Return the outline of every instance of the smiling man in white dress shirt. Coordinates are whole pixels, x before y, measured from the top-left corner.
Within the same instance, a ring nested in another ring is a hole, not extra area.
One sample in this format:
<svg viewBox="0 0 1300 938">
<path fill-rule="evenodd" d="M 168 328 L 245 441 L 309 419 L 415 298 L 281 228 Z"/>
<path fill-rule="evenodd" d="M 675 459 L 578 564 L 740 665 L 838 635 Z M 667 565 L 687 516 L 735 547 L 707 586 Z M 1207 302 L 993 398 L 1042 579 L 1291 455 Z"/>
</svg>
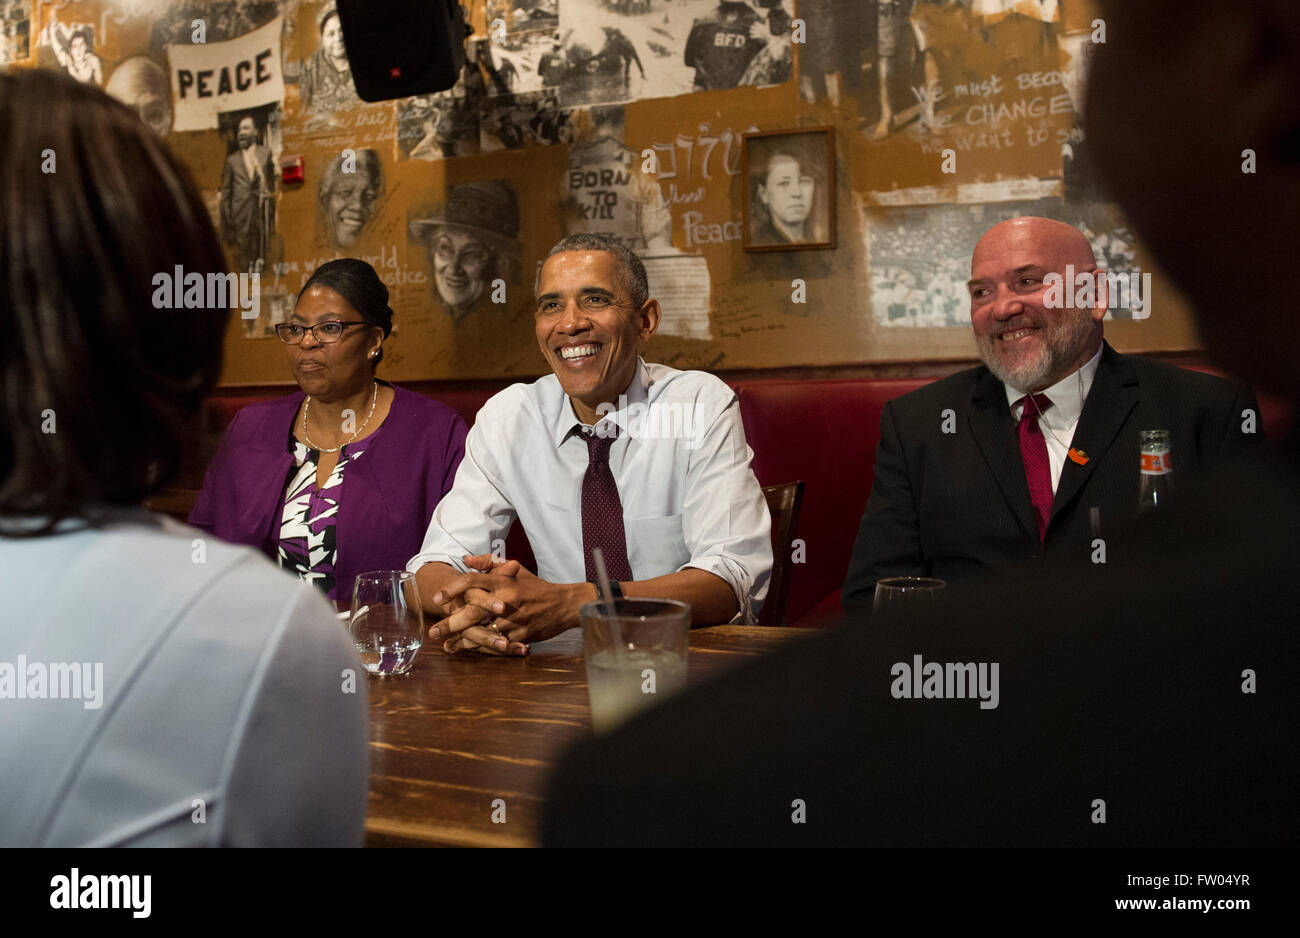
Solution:
<svg viewBox="0 0 1300 938">
<path fill-rule="evenodd" d="M 531 384 L 515 384 L 491 398 L 477 415 L 453 489 L 436 508 L 420 553 L 409 562 L 426 606 L 442 607 L 446 616 L 430 629 L 449 652 L 472 650 L 500 654 L 526 654 L 529 645 L 579 625 L 579 607 L 598 598 L 589 552 L 599 545 L 622 596 L 677 599 L 691 604 L 695 625 L 755 622 L 771 573 L 770 516 L 752 468 L 735 392 L 714 375 L 647 363 L 638 356 L 638 344 L 654 335 L 660 320 L 659 302 L 649 296 L 644 267 L 636 256 L 609 237 L 576 234 L 556 244 L 539 272 L 535 324 L 537 340 L 554 373 Z M 523 525 L 537 560 L 537 573 L 491 556 L 517 518 Z"/>
</svg>

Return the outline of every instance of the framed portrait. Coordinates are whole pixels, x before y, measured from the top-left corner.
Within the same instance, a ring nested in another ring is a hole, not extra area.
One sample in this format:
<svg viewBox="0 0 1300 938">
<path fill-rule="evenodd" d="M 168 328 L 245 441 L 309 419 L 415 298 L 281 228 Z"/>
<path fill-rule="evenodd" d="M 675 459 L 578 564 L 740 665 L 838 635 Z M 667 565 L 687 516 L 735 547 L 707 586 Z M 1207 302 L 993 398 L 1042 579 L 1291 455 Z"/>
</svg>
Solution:
<svg viewBox="0 0 1300 938">
<path fill-rule="evenodd" d="M 834 248 L 836 243 L 834 130 L 830 127 L 752 133 L 743 135 L 742 174 L 746 188 L 744 203 L 744 250 L 749 251 L 781 251 Z"/>
</svg>

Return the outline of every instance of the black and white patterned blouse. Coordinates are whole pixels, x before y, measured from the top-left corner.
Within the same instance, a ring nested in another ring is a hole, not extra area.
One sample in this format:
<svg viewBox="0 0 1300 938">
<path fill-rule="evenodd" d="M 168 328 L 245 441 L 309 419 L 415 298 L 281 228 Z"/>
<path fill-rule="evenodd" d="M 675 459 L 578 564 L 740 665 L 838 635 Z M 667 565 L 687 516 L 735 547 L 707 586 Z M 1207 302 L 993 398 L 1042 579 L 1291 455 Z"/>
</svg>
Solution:
<svg viewBox="0 0 1300 938">
<path fill-rule="evenodd" d="M 343 596 L 336 595 L 339 585 L 335 581 L 336 543 L 336 525 L 343 475 L 348 465 L 362 456 L 368 443 L 374 438 L 373 434 L 365 439 L 343 447 L 337 464 L 322 487 L 317 487 L 316 474 L 320 456 L 319 452 L 294 439 L 294 465 L 290 470 L 283 501 L 278 554 L 281 567 L 294 572 L 303 580 L 314 584 L 331 599 L 347 598 L 351 584 L 342 584 Z"/>
</svg>

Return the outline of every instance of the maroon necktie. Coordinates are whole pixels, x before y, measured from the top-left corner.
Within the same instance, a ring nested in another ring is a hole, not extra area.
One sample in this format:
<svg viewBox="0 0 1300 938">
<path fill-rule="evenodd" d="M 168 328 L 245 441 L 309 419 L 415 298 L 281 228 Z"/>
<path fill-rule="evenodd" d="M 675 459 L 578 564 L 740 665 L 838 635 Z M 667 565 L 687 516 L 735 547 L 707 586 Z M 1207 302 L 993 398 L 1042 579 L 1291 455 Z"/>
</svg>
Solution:
<svg viewBox="0 0 1300 938">
<path fill-rule="evenodd" d="M 576 428 L 588 445 L 589 464 L 583 478 L 582 495 L 582 532 L 586 579 L 591 582 L 598 580 L 592 556 L 592 548 L 600 548 L 608 575 L 614 582 L 627 582 L 633 580 L 628 559 L 622 507 L 616 483 L 609 465 L 609 453 L 617 433 L 617 426 L 607 425 L 605 437 Z"/>
<path fill-rule="evenodd" d="M 1041 542 L 1047 528 L 1054 500 L 1049 459 L 1045 439 L 1039 424 L 1039 414 L 1052 406 L 1049 398 L 1044 394 L 1022 397 L 1023 409 L 1018 428 L 1019 443 L 1027 484 L 1037 520 L 1038 530 Z"/>
</svg>

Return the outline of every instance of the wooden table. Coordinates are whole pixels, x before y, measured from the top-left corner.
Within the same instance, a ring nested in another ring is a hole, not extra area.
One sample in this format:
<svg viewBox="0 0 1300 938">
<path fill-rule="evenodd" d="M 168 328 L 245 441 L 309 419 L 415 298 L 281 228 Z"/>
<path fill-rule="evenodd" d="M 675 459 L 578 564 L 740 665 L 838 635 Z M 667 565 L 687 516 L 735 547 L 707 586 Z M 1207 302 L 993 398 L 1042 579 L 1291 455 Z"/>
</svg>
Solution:
<svg viewBox="0 0 1300 938">
<path fill-rule="evenodd" d="M 534 647 L 527 657 L 448 656 L 427 640 L 411 674 L 394 678 L 368 678 L 371 710 L 371 783 L 366 829 L 368 846 L 536 846 L 547 783 L 553 765 L 570 745 L 591 732 L 581 631 L 576 629 Z M 693 685 L 809 632 L 803 629 L 720 626 L 692 631 L 688 682 Z"/>
</svg>

